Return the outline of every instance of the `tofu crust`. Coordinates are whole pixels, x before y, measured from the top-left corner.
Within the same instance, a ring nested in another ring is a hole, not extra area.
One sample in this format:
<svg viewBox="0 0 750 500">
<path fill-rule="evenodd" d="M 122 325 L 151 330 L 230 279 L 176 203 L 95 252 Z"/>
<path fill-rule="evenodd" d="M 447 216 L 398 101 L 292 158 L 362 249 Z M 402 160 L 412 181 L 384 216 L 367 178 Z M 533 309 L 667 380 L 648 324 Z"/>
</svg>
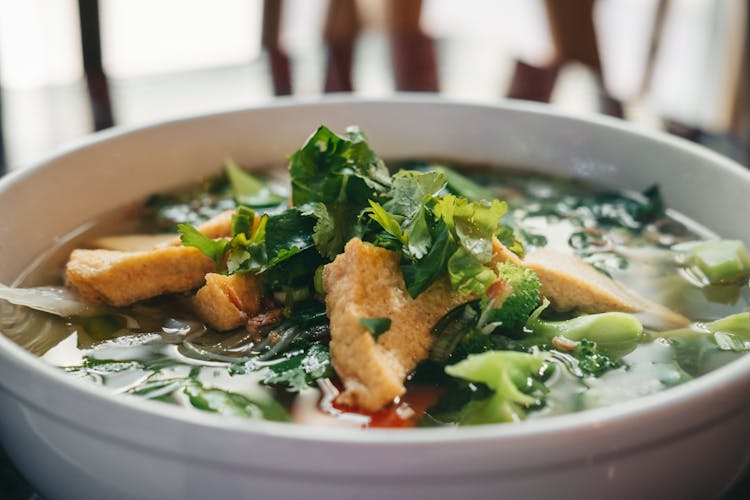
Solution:
<svg viewBox="0 0 750 500">
<path fill-rule="evenodd" d="M 690 320 L 678 313 L 662 305 L 645 298 L 626 288 L 621 284 L 598 271 L 590 265 L 573 255 L 544 248 L 536 248 L 526 256 L 522 264 L 535 272 L 542 284 L 541 294 L 548 299 L 554 308 L 561 311 L 576 309 L 582 312 L 595 313 L 614 311 L 637 313 L 644 324 L 656 329 L 676 328 L 690 324 Z"/>
<path fill-rule="evenodd" d="M 215 269 L 215 263 L 195 248 L 179 246 L 169 246 L 146 251 L 131 252 L 97 249 L 93 250 L 77 249 L 72 252 L 66 267 L 66 283 L 76 289 L 85 300 L 94 303 L 104 303 L 119 307 L 164 294 L 184 292 L 197 288 L 203 283 L 205 275 Z"/>
<path fill-rule="evenodd" d="M 439 319 L 451 309 L 468 299 L 453 291 L 446 278 L 435 283 L 414 300 L 407 292 L 399 265 L 400 256 L 396 253 L 355 239 L 348 241 L 344 252 L 323 269 L 323 282 L 327 293 L 326 304 L 331 326 L 330 350 L 334 369 L 344 384 L 344 390 L 337 399 L 338 403 L 370 412 L 375 411 L 390 403 L 405 392 L 404 380 L 420 361 L 426 358 L 433 343 L 430 330 Z M 359 318 L 377 318 L 386 317 L 391 320 L 390 329 L 376 338 L 359 322 Z"/>
<path fill-rule="evenodd" d="M 206 282 L 191 300 L 191 305 L 197 314 L 213 328 L 220 331 L 230 330 L 245 324 L 249 316 L 259 313 L 261 309 L 261 301 L 263 294 L 263 287 L 258 278 L 252 274 L 237 274 L 227 276 L 209 272 L 205 277 Z"/>
</svg>

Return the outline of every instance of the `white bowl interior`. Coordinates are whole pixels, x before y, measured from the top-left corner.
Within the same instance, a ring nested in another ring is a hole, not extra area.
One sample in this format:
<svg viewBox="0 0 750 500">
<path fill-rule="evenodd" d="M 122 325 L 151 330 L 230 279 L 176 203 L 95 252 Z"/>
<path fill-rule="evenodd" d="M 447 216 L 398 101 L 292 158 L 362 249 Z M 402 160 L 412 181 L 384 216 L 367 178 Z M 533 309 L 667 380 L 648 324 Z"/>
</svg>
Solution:
<svg viewBox="0 0 750 500">
<path fill-rule="evenodd" d="M 388 101 L 357 101 L 344 98 L 308 103 L 282 102 L 270 107 L 184 120 L 129 132 L 104 134 L 84 147 L 72 150 L 0 182 L 0 282 L 9 283 L 42 251 L 83 222 L 156 192 L 190 182 L 217 171 L 227 156 L 247 166 L 277 164 L 298 147 L 318 125 L 325 124 L 339 132 L 352 123 L 364 129 L 374 149 L 386 158 L 411 157 L 443 157 L 468 161 L 525 166 L 535 170 L 578 177 L 611 187 L 640 190 L 658 182 L 668 205 L 724 236 L 750 241 L 750 228 L 739 215 L 750 213 L 750 174 L 730 161 L 680 140 L 638 131 L 606 118 L 576 119 L 550 112 L 542 106 L 512 103 L 498 107 L 468 105 L 412 96 Z M 126 429 L 114 430 L 94 421 L 91 428 L 125 442 L 133 438 L 144 444 L 173 450 L 184 434 L 212 428 L 212 443 L 199 439 L 204 447 L 226 446 L 226 462 L 240 461 L 241 451 L 231 449 L 238 432 L 245 432 L 245 439 L 288 441 L 289 453 L 296 453 L 291 445 L 303 439 L 310 446 L 298 454 L 315 456 L 315 441 L 326 440 L 344 447 L 347 442 L 422 444 L 421 452 L 425 461 L 440 464 L 433 447 L 459 441 L 473 443 L 461 453 L 482 456 L 491 452 L 487 436 L 511 442 L 526 439 L 527 450 L 518 456 L 517 466 L 533 464 L 545 448 L 548 462 L 570 460 L 569 440 L 560 431 L 586 428 L 590 453 L 611 453 L 658 438 L 668 429 L 672 436 L 699 427 L 712 419 L 744 410 L 750 403 L 750 359 L 744 359 L 693 384 L 616 408 L 596 410 L 575 419 L 563 417 L 525 424 L 515 430 L 503 425 L 489 429 L 431 430 L 363 434 L 310 430 L 266 424 L 247 431 L 241 423 L 212 416 L 188 417 L 165 405 L 111 397 L 97 388 L 85 387 L 22 353 L 5 338 L 0 338 L 0 373 L 21 370 L 26 378 L 16 385 L 2 378 L 2 389 L 55 416 L 92 404 L 105 413 L 126 413 L 135 427 L 162 429 L 163 434 L 137 439 Z M 704 409 L 699 418 L 674 423 L 674 412 L 695 410 L 697 400 Z M 335 459 L 328 471 L 335 467 L 355 473 L 361 465 Z M 634 438 L 637 422 L 626 422 L 627 417 L 641 414 L 648 425 Z M 199 447 L 181 444 L 177 447 L 194 458 L 202 455 Z M 596 436 L 609 439 L 605 444 L 592 445 Z M 722 384 L 722 391 L 711 391 L 708 384 Z M 511 467 L 511 457 L 498 461 Z M 617 429 L 629 431 L 617 437 Z M 382 461 L 392 456 L 384 451 Z"/>
</svg>

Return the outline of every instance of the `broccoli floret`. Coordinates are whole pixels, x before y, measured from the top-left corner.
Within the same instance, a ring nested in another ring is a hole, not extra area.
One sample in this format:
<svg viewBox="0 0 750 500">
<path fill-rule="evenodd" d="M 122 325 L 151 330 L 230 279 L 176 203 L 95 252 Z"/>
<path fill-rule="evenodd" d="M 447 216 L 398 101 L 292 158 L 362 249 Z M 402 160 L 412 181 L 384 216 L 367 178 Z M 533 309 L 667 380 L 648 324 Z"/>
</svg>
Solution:
<svg viewBox="0 0 750 500">
<path fill-rule="evenodd" d="M 527 409 L 543 406 L 547 389 L 543 382 L 550 366 L 546 361 L 546 356 L 542 354 L 532 354 L 510 351 L 489 351 L 482 354 L 470 355 L 464 360 L 456 364 L 445 367 L 445 372 L 449 375 L 476 383 L 485 384 L 493 393 L 489 398 L 477 401 L 471 401 L 462 409 L 461 423 L 469 425 L 517 421 L 525 419 Z"/>
<path fill-rule="evenodd" d="M 598 345 L 594 342 L 587 339 L 584 339 L 577 343 L 571 353 L 578 361 L 578 367 L 583 375 L 589 375 L 594 377 L 598 377 L 608 371 L 621 366 L 605 354 L 600 352 Z"/>
<path fill-rule="evenodd" d="M 611 359 L 616 360 L 633 351 L 643 338 L 643 326 L 635 316 L 620 312 L 610 312 L 584 315 L 562 321 L 546 321 L 539 318 L 541 312 L 550 304 L 545 300 L 544 304 L 534 311 L 526 323 L 526 328 L 532 333 L 520 342 L 525 345 L 546 345 L 551 344 L 554 337 L 560 337 L 577 342 L 586 339 L 596 343 L 599 350 Z"/>
<path fill-rule="evenodd" d="M 652 335 L 674 340 L 688 340 L 698 338 L 707 338 L 713 341 L 721 350 L 743 351 L 750 350 L 750 312 L 734 314 L 708 323 L 695 323 L 689 327 L 662 332 Z"/>
<path fill-rule="evenodd" d="M 499 263 L 496 268 L 498 280 L 489 287 L 480 304 L 483 311 L 480 321 L 480 326 L 488 324 L 494 324 L 505 330 L 517 329 L 523 326 L 531 314 L 539 305 L 541 284 L 535 272 L 527 268 L 507 263 Z"/>
</svg>

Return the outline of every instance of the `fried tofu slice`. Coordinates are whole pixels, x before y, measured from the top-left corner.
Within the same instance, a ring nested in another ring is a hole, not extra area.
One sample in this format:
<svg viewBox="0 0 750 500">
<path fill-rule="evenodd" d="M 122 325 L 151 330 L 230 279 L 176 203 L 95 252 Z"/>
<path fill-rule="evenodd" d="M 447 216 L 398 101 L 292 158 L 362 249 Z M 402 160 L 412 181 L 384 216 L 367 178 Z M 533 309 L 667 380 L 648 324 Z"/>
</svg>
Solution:
<svg viewBox="0 0 750 500">
<path fill-rule="evenodd" d="M 85 300 L 94 303 L 104 303 L 115 306 L 124 306 L 163 294 L 189 291 L 202 285 L 206 274 L 215 269 L 215 263 L 194 247 L 172 246 L 143 251 L 131 252 L 97 249 L 93 250 L 79 249 L 73 251 L 66 266 L 66 282 L 78 291 Z"/>
<path fill-rule="evenodd" d="M 437 321 L 451 309 L 468 300 L 453 291 L 447 278 L 435 283 L 415 299 L 410 298 L 405 286 L 397 253 L 355 239 L 348 242 L 343 253 L 323 269 L 323 281 L 326 292 L 326 304 L 331 326 L 330 350 L 334 369 L 344 384 L 344 390 L 337 399 L 338 403 L 372 412 L 390 403 L 405 392 L 404 380 L 420 361 L 426 358 L 433 343 L 431 329 Z M 362 318 L 385 318 L 391 319 L 390 329 L 376 338 L 358 321 Z"/>
<path fill-rule="evenodd" d="M 542 284 L 541 292 L 557 310 L 564 311 L 575 309 L 588 313 L 596 313 L 614 311 L 643 314 L 642 321 L 649 326 L 660 329 L 680 327 L 691 323 L 688 319 L 666 307 L 651 301 L 626 288 L 618 282 L 601 273 L 585 262 L 570 254 L 543 248 L 535 248 L 524 259 L 522 264 L 534 271 Z"/>
<path fill-rule="evenodd" d="M 87 242 L 87 247 L 101 249 L 115 250 L 127 252 L 138 251 L 146 251 L 157 247 L 181 245 L 180 237 L 172 233 L 161 233 L 157 234 L 134 234 L 101 236 Z M 231 237 L 231 225 L 233 210 L 226 210 L 196 227 L 199 232 L 208 237 L 214 239 L 225 237 Z M 256 222 L 258 217 L 256 214 Z"/>
<path fill-rule="evenodd" d="M 519 257 L 505 246 L 496 236 L 492 236 L 492 263 L 507 263 L 519 266 L 524 265 L 520 257 Z"/>
<path fill-rule="evenodd" d="M 227 210 L 222 212 L 196 227 L 197 230 L 205 236 L 212 239 L 223 238 L 228 238 L 232 236 L 232 217 L 234 213 L 234 210 Z M 170 242 L 173 245 L 180 245 L 181 241 L 179 237 L 177 237 Z M 256 214 L 255 218 L 256 224 L 259 217 Z"/>
<path fill-rule="evenodd" d="M 191 305 L 198 315 L 212 327 L 220 331 L 230 330 L 245 324 L 248 318 L 260 312 L 263 293 L 263 287 L 259 279 L 253 274 L 236 274 L 227 276 L 209 272 L 205 277 L 206 282 L 191 300 Z"/>
<path fill-rule="evenodd" d="M 112 235 L 99 237 L 87 242 L 86 246 L 97 249 L 115 250 L 124 252 L 147 251 L 159 246 L 171 245 L 175 237 L 172 233 L 162 233 L 160 234 L 142 234 Z"/>
</svg>

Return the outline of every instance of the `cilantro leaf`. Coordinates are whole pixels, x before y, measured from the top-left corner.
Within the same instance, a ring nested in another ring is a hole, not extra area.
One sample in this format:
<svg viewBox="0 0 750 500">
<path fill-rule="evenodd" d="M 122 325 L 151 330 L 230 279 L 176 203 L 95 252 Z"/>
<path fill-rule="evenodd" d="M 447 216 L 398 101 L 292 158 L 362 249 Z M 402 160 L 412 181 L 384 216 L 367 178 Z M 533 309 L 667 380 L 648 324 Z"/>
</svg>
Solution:
<svg viewBox="0 0 750 500">
<path fill-rule="evenodd" d="M 344 137 L 338 136 L 326 127 L 321 126 L 306 142 L 301 149 L 291 155 L 289 168 L 292 185 L 292 202 L 296 206 L 311 202 L 331 203 L 349 201 L 364 207 L 367 203 L 367 199 L 375 193 L 382 192 L 390 185 L 390 175 L 384 163 L 370 148 L 362 132 L 357 127 L 350 127 Z"/>
<path fill-rule="evenodd" d="M 448 272 L 452 287 L 462 295 L 483 295 L 487 289 L 497 278 L 497 274 L 488 267 L 483 264 L 479 259 L 464 248 L 461 247 L 453 253 L 448 261 Z"/>
<path fill-rule="evenodd" d="M 375 201 L 369 200 L 371 210 L 369 214 L 370 218 L 379 224 L 385 231 L 404 243 L 406 238 L 401 228 L 400 221 L 401 217 L 392 215 L 385 210 L 385 208 Z"/>
<path fill-rule="evenodd" d="M 457 249 L 456 243 L 452 240 L 446 223 L 442 220 L 438 220 L 432 233 L 432 242 L 429 252 L 421 259 L 402 263 L 401 268 L 408 293 L 412 298 L 416 297 L 430 286 L 445 271 L 449 258 Z"/>
<path fill-rule="evenodd" d="M 318 221 L 314 228 L 314 242 L 320 254 L 331 260 L 342 251 L 345 244 L 353 237 L 361 235 L 361 229 L 358 223 L 360 214 L 368 205 L 370 199 L 376 199 L 386 191 L 390 184 L 390 175 L 384 163 L 370 148 L 363 134 L 356 128 L 349 128 L 345 136 L 338 136 L 322 125 L 308 140 L 303 147 L 291 156 L 289 169 L 292 183 L 292 201 L 295 206 L 302 207 L 304 212 L 315 217 Z"/>
<path fill-rule="evenodd" d="M 366 328 L 372 335 L 375 340 L 381 335 L 390 329 L 391 323 L 391 319 L 386 317 L 368 318 L 363 317 L 358 319 L 359 324 Z"/>
<path fill-rule="evenodd" d="M 227 246 L 227 240 L 223 239 L 214 240 L 202 234 L 194 227 L 188 223 L 180 223 L 177 227 L 181 242 L 185 246 L 194 247 L 216 262 L 217 268 L 221 267 L 224 256 L 224 253 Z"/>
<path fill-rule="evenodd" d="M 332 260 L 342 251 L 347 241 L 357 235 L 358 231 L 356 223 L 359 215 L 357 208 L 348 205 L 334 204 L 327 206 L 322 203 L 310 203 L 300 207 L 301 214 L 314 216 L 317 220 L 313 228 L 312 236 L 314 243 L 320 254 Z"/>
<path fill-rule="evenodd" d="M 464 198 L 459 198 L 453 195 L 446 195 L 437 201 L 434 211 L 436 215 L 444 220 L 453 231 L 459 243 L 470 253 L 483 263 L 489 262 L 492 256 L 492 237 L 498 229 L 499 221 L 507 210 L 507 204 L 498 200 L 474 202 L 470 202 Z"/>
</svg>

